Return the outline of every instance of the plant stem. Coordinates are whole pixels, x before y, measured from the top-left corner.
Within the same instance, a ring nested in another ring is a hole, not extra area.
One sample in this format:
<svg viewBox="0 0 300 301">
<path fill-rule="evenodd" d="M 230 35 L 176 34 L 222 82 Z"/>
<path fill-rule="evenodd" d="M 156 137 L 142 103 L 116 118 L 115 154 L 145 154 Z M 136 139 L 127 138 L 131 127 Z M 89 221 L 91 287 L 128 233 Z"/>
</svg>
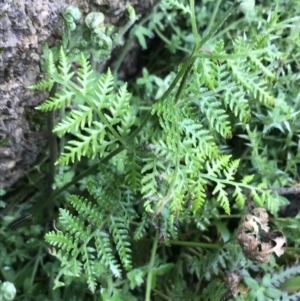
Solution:
<svg viewBox="0 0 300 301">
<path fill-rule="evenodd" d="M 197 50 L 199 51 L 204 44 L 214 36 L 219 29 L 223 24 L 236 9 L 238 7 L 239 3 L 240 2 L 238 2 L 234 4 L 231 9 L 228 10 L 220 20 L 215 23 L 215 25 L 205 37 L 198 43 L 199 45 L 196 44 Z"/>
<path fill-rule="evenodd" d="M 56 167 L 55 163 L 57 159 L 57 138 L 53 131 L 55 122 L 55 110 L 53 110 L 47 113 L 47 124 L 49 151 L 49 173 L 47 179 L 47 186 L 44 192 L 44 196 L 48 197 L 52 195 L 53 191 L 52 187 L 55 180 L 56 171 Z M 45 209 L 45 216 L 51 216 L 53 212 L 53 203 L 48 203 L 48 205 Z M 54 84 L 50 92 L 50 97 L 54 97 L 54 96 L 57 91 L 57 84 Z"/>
<path fill-rule="evenodd" d="M 170 243 L 168 244 L 174 245 L 190 247 L 197 247 L 213 249 L 217 249 L 223 247 L 219 244 L 205 243 L 197 242 L 181 241 L 171 240 L 167 242 Z"/>
<path fill-rule="evenodd" d="M 198 45 L 199 40 L 199 36 L 197 28 L 196 20 L 194 0 L 190 0 L 191 19 L 191 24 L 194 38 L 195 44 L 196 45 Z"/>
<path fill-rule="evenodd" d="M 35 279 L 38 268 L 39 263 L 41 258 L 41 252 L 44 247 L 43 245 L 40 245 L 38 251 L 38 255 L 37 253 L 36 258 L 33 268 L 32 273 L 30 279 L 30 283 L 32 288 L 34 285 L 34 279 Z"/>
<path fill-rule="evenodd" d="M 159 291 L 155 289 L 152 290 L 163 299 L 169 301 L 171 301 L 171 299 Z"/>
<path fill-rule="evenodd" d="M 212 27 L 215 22 L 216 15 L 219 9 L 220 3 L 221 5 L 221 0 L 217 0 L 217 2 L 214 6 L 214 9 L 212 15 L 210 19 L 209 25 L 207 27 L 206 32 L 210 32 L 210 31 Z"/>
<path fill-rule="evenodd" d="M 197 247 L 211 249 L 215 249 L 222 248 L 223 246 L 222 244 L 206 243 L 197 242 L 185 241 L 171 240 L 169 240 L 167 241 L 168 245 L 175 245 L 189 247 Z M 153 240 L 147 239 L 142 239 L 139 241 L 148 242 Z M 227 245 L 226 243 L 226 247 L 229 247 L 228 243 Z"/>
<path fill-rule="evenodd" d="M 151 294 L 152 280 L 152 269 L 154 265 L 155 257 L 157 248 L 158 240 L 158 234 L 156 230 L 156 236 L 155 234 L 154 242 L 152 247 L 151 256 L 149 264 L 149 270 L 147 278 L 146 290 L 145 301 L 150 301 Z"/>
</svg>

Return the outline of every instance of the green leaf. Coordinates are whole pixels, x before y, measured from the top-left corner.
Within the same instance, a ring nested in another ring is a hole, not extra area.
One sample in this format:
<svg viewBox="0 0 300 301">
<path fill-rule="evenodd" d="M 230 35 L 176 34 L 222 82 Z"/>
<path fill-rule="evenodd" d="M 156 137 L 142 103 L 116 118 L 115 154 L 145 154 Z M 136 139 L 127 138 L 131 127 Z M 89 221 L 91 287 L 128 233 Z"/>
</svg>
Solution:
<svg viewBox="0 0 300 301">
<path fill-rule="evenodd" d="M 172 263 L 167 263 L 169 264 L 164 264 L 159 266 L 159 267 L 153 269 L 153 274 L 158 275 L 162 275 L 168 272 L 172 269 L 174 268 L 174 264 Z"/>
<path fill-rule="evenodd" d="M 143 49 L 146 49 L 147 47 L 145 36 L 148 37 L 152 36 L 152 31 L 147 28 L 143 26 L 139 25 L 136 25 L 136 27 L 134 31 L 134 33 L 137 38 L 139 42 L 139 43 Z"/>
<path fill-rule="evenodd" d="M 213 223 L 217 228 L 221 235 L 223 242 L 226 243 L 230 238 L 230 233 L 227 227 L 221 222 L 216 220 L 214 221 L 213 222 Z"/>
<path fill-rule="evenodd" d="M 296 292 L 299 291 L 300 291 L 300 276 L 298 276 L 287 280 L 285 283 L 280 286 L 281 291 L 282 290 L 286 290 L 289 293 L 291 294 Z"/>
<path fill-rule="evenodd" d="M 277 298 L 281 297 L 282 293 L 282 291 L 278 289 L 274 288 L 273 288 L 269 287 L 271 288 L 266 288 L 265 293 L 268 297 L 273 298 Z"/>
<path fill-rule="evenodd" d="M 244 277 L 244 281 L 245 283 L 250 289 L 254 290 L 258 290 L 260 286 L 259 286 L 258 282 L 254 279 L 250 277 Z"/>
<path fill-rule="evenodd" d="M 133 289 L 142 285 L 143 282 L 144 284 L 144 279 L 143 279 L 147 273 L 148 272 L 144 269 L 134 269 L 127 273 L 127 277 L 130 281 L 130 288 Z"/>
</svg>

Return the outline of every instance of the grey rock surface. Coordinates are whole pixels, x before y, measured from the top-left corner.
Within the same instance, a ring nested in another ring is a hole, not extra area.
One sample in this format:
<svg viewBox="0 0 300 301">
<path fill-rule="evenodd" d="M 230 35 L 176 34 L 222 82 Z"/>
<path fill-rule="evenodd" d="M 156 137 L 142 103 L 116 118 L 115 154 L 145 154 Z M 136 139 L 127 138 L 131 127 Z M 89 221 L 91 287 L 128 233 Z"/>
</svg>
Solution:
<svg viewBox="0 0 300 301">
<path fill-rule="evenodd" d="M 59 13 L 62 9 L 64 2 L 47 0 L 33 1 L 17 0 L 19 1 L 8 0 L 0 2 L 0 47 L 1 51 L 0 62 L 0 141 L 5 138 L 9 139 L 9 143 L 0 148 L 0 188 L 5 188 L 10 186 L 23 175 L 25 170 L 35 161 L 41 149 L 46 144 L 46 138 L 45 131 L 34 124 L 32 114 L 39 114 L 34 112 L 33 107 L 45 99 L 47 95 L 44 93 L 29 91 L 27 87 L 38 79 L 40 74 L 39 61 L 40 59 L 41 47 L 49 37 L 53 35 L 53 29 L 58 27 L 59 23 Z"/>
</svg>

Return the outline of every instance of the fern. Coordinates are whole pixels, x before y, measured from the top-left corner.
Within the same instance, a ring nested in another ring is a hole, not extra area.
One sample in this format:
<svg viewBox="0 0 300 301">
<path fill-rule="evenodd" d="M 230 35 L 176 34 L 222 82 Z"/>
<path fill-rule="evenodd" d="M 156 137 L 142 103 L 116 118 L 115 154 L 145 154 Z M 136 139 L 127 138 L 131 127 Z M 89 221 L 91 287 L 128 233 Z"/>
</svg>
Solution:
<svg viewBox="0 0 300 301">
<path fill-rule="evenodd" d="M 216 275 L 220 274 L 219 273 L 219 269 L 226 269 L 226 264 L 223 256 L 220 251 L 214 252 L 209 252 L 208 250 L 204 256 L 204 260 L 194 257 L 191 260 L 191 267 L 192 265 L 190 272 L 192 273 L 196 272 L 197 274 L 197 278 L 201 281 L 202 277 L 209 281 L 210 280 L 211 280 L 212 275 L 211 277 L 212 272 Z"/>
<path fill-rule="evenodd" d="M 266 273 L 262 278 L 258 277 L 255 280 L 247 275 L 244 279 L 244 281 L 248 286 L 249 291 L 248 296 L 243 300 L 249 300 L 254 298 L 256 300 L 268 300 L 270 297 L 273 300 L 296 300 L 299 295 L 299 292 L 294 293 L 289 295 L 285 292 L 283 287 L 277 288 L 284 282 L 288 279 L 292 279 L 293 276 L 299 274 L 299 265 L 294 265 L 289 267 L 283 268 L 274 273 Z"/>
<path fill-rule="evenodd" d="M 283 21 L 275 11 L 265 21 L 260 11 L 260 26 L 244 25 L 242 30 L 252 28 L 244 33 L 237 27 L 229 40 L 221 31 L 216 42 L 213 36 L 240 3 L 245 10 L 246 0 L 234 5 L 215 25 L 209 23 L 208 34 L 200 41 L 195 20 L 201 19 L 200 8 L 195 15 L 194 0 L 187 6 L 187 1 L 165 0 L 157 6 L 151 23 L 157 35 L 161 32 L 155 27 L 165 19 L 176 18 L 177 10 L 183 13 L 180 17 L 191 22 L 195 48 L 190 50 L 190 36 L 181 40 L 190 56 L 179 68 L 176 77 L 172 71 L 168 76 L 157 74 L 139 81 L 140 85 L 120 83 L 110 70 L 99 74 L 90 63 L 85 51 L 73 56 L 61 47 L 57 64 L 53 51 L 45 53 L 47 78 L 31 88 L 48 90 L 58 84 L 58 91 L 37 108 L 42 111 L 62 109 L 62 119 L 54 126 L 54 132 L 68 141 L 56 164 L 68 164 L 80 161 L 77 177 L 72 184 L 81 179 L 79 190 L 86 188 L 91 196 L 85 198 L 77 195 L 68 196 L 66 208 L 59 208 L 59 228 L 46 234 L 45 239 L 52 247 L 52 253 L 62 264 L 55 281 L 55 288 L 64 285 L 68 276 L 84 278 L 90 290 L 94 293 L 100 284 L 102 300 L 132 298 L 128 288 L 139 290 L 141 285 L 146 287 L 145 300 L 150 301 L 152 288 L 165 299 L 182 297 L 190 300 L 219 299 L 233 292 L 221 282 L 225 269 L 237 270 L 242 254 L 229 239 L 229 231 L 221 213 L 231 214 L 231 210 L 244 210 L 245 204 L 264 206 L 276 215 L 281 201 L 273 197 L 268 187 L 286 181 L 292 170 L 288 159 L 298 160 L 298 125 L 295 118 L 300 110 L 296 93 L 287 97 L 289 84 L 297 91 L 299 76 L 283 76 L 280 60 L 286 60 L 289 56 L 281 43 L 276 43 L 279 35 L 286 41 L 286 30 L 293 26 L 295 19 Z M 298 269 L 291 267 L 277 274 L 264 276 L 263 281 L 255 280 L 245 272 L 244 282 L 249 286 L 248 300 L 272 294 L 263 284 L 277 287 L 286 279 L 298 274 Z M 176 266 L 165 261 L 177 257 L 176 248 L 158 247 L 158 243 L 182 246 Z M 284 153 L 285 159 L 269 161 L 270 149 L 266 139 L 272 140 L 272 154 L 276 159 Z M 86 158 L 89 165 L 97 163 L 83 173 L 88 179 L 80 175 Z M 274 148 L 275 134 L 276 129 L 280 132 L 279 141 L 280 149 Z M 168 87 L 153 88 L 153 82 L 165 85 L 170 78 L 174 79 Z M 187 280 L 191 275 L 197 278 L 191 290 Z M 158 281 L 159 275 L 170 276 L 171 282 Z M 102 22 L 95 30 L 106 36 Z M 218 245 L 220 238 L 227 242 L 225 249 Z M 178 28 L 171 23 L 167 27 L 177 32 Z M 152 246 L 151 254 L 147 254 L 150 237 Z M 217 250 L 211 252 L 202 250 L 208 246 Z M 297 60 L 291 60 L 293 68 L 297 69 Z M 73 109 L 64 116 L 65 110 L 69 105 Z M 276 288 L 274 299 L 282 292 Z M 104 41 L 105 47 L 111 42 L 110 38 Z M 128 90 L 138 92 L 132 97 Z M 140 86 L 148 93 L 145 98 Z M 131 242 L 139 239 L 139 246 Z M 292 53 L 297 58 L 298 49 Z M 145 47 L 145 39 L 140 39 Z"/>
<path fill-rule="evenodd" d="M 95 239 L 95 244 L 97 251 L 97 258 L 99 259 L 101 264 L 102 264 L 109 269 L 114 276 L 118 278 L 121 278 L 121 268 L 119 264 L 115 258 L 112 253 L 112 247 L 110 243 L 109 236 L 106 232 L 101 231 L 97 236 Z"/>
<path fill-rule="evenodd" d="M 110 217 L 110 223 L 109 230 L 113 237 L 114 241 L 116 245 L 116 248 L 120 256 L 123 265 L 126 270 L 130 270 L 132 268 L 131 261 L 132 263 L 131 255 L 130 244 L 128 241 L 129 239 L 127 227 L 123 222 L 121 218 L 118 218 Z"/>
<path fill-rule="evenodd" d="M 68 271 L 69 267 L 75 262 L 79 261 L 84 269 L 84 273 L 90 290 L 94 292 L 96 288 L 98 273 L 95 266 L 96 262 L 96 257 L 100 264 L 108 268 L 114 277 L 121 278 L 121 266 L 116 260 L 110 240 L 110 233 L 115 243 L 116 249 L 121 260 L 122 264 L 125 269 L 130 270 L 132 266 L 132 262 L 128 232 L 128 224 L 124 223 L 124 218 L 121 211 L 119 216 L 112 212 L 109 217 L 101 208 L 101 206 L 92 205 L 91 202 L 84 198 L 73 195 L 68 198 L 68 202 L 76 209 L 79 215 L 74 217 L 67 209 L 60 209 L 59 224 L 62 230 L 49 232 L 45 235 L 45 240 L 60 251 L 52 250 L 52 254 L 61 261 L 62 275 L 71 275 L 77 277 L 79 276 L 79 271 L 73 272 Z M 63 282 L 56 278 L 55 287 L 61 286 Z M 107 225 L 109 226 L 109 233 L 102 229 Z M 90 189 L 95 186 L 90 182 Z M 86 227 L 86 220 L 88 224 Z"/>
<path fill-rule="evenodd" d="M 129 154 L 128 157 L 128 165 L 127 163 L 125 173 L 126 173 L 125 177 L 125 180 L 131 188 L 134 193 L 135 193 L 140 189 L 141 177 L 141 166 L 139 160 L 136 155 L 132 154 Z"/>
<path fill-rule="evenodd" d="M 108 148 L 112 149 L 120 143 L 124 144 L 123 138 L 129 133 L 131 127 L 135 121 L 135 117 L 129 105 L 131 95 L 127 92 L 126 85 L 120 87 L 116 94 L 114 90 L 114 78 L 109 70 L 104 74 L 100 76 L 92 70 L 87 58 L 82 54 L 79 57 L 78 62 L 79 66 L 77 74 L 71 72 L 72 62 L 69 62 L 64 50 L 61 47 L 59 58 L 58 68 L 54 65 L 53 54 L 50 50 L 48 54 L 47 74 L 50 80 L 45 80 L 31 87 L 34 89 L 46 89 L 54 81 L 62 85 L 62 90 L 36 108 L 43 111 L 55 110 L 70 105 L 73 100 L 78 109 L 72 111 L 59 123 L 55 126 L 54 131 L 60 135 L 64 135 L 70 132 L 76 137 L 76 140 L 70 140 L 65 148 L 66 151 L 61 155 L 57 162 L 61 164 L 67 164 L 76 160 L 80 160 L 82 156 L 92 158 L 99 154 L 102 156 Z M 98 88 L 92 89 L 93 85 Z"/>
<path fill-rule="evenodd" d="M 278 287 L 288 279 L 292 278 L 293 276 L 298 275 L 300 274 L 300 266 L 296 264 L 297 265 L 288 266 L 284 268 L 277 272 L 273 273 L 270 280 L 271 280 L 271 282 L 270 284 L 275 287 Z"/>
</svg>

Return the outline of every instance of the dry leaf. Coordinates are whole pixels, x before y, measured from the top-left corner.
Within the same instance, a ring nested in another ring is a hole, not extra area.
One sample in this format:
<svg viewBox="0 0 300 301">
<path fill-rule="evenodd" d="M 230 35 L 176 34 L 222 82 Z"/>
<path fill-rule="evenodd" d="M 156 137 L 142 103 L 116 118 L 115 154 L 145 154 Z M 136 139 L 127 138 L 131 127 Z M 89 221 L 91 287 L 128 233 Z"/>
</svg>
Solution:
<svg viewBox="0 0 300 301">
<path fill-rule="evenodd" d="M 274 252 L 277 256 L 281 256 L 284 252 L 286 248 L 286 240 L 284 235 L 282 231 L 277 230 L 269 233 L 268 219 L 268 215 L 267 211 L 263 208 L 255 208 L 252 210 L 252 214 L 249 214 L 242 218 L 241 222 L 238 229 L 237 240 L 241 247 L 245 256 L 250 260 L 254 262 L 264 263 L 269 262 L 270 254 Z"/>
<path fill-rule="evenodd" d="M 241 276 L 236 273 L 228 271 L 225 271 L 226 275 L 225 279 L 226 285 L 228 289 L 225 293 L 221 299 L 222 301 L 232 297 L 236 297 L 240 295 L 240 293 L 238 289 L 238 286 L 241 279 Z"/>
<path fill-rule="evenodd" d="M 268 214 L 265 208 L 255 208 L 252 210 L 252 214 L 256 217 L 257 222 L 261 225 L 261 227 L 264 231 L 269 232 L 268 219 Z"/>
</svg>

